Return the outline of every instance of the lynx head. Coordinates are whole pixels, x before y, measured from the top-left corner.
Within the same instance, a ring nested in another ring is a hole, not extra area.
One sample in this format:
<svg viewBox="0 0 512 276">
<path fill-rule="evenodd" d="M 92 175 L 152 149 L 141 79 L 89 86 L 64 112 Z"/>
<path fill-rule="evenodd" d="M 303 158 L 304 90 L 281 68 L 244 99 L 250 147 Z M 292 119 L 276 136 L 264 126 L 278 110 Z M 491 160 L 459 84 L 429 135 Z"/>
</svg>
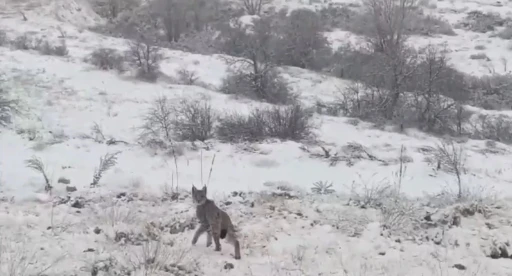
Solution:
<svg viewBox="0 0 512 276">
<path fill-rule="evenodd" d="M 201 205 L 205 203 L 207 199 L 207 189 L 205 185 L 202 189 L 198 190 L 194 185 L 192 188 L 192 196 L 193 202 L 197 205 Z"/>
</svg>

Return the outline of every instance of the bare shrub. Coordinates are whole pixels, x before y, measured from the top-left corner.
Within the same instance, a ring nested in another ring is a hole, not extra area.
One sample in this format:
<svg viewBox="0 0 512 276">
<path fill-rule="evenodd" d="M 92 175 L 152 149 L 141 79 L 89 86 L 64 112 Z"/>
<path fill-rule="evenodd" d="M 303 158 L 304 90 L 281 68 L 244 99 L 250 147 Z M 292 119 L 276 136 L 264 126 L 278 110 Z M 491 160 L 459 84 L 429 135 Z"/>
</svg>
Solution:
<svg viewBox="0 0 512 276">
<path fill-rule="evenodd" d="M 111 70 L 115 69 L 119 71 L 124 70 L 124 59 L 123 55 L 116 50 L 111 48 L 100 48 L 93 51 L 88 58 L 88 62 L 89 62 L 97 67 L 102 70 Z"/>
<path fill-rule="evenodd" d="M 454 74 L 447 62 L 446 56 L 436 48 L 430 45 L 425 49 L 425 53 L 418 63 L 414 76 L 408 85 L 408 89 L 413 91 L 412 109 L 412 114 L 402 116 L 403 119 L 407 118 L 415 123 L 419 124 L 420 128 L 430 132 L 458 134 L 462 134 L 462 126 L 469 118 L 466 116 L 461 116 L 462 108 L 456 101 L 464 100 L 463 95 L 458 94 L 464 87 L 464 81 L 459 74 Z"/>
<path fill-rule="evenodd" d="M 167 97 L 161 96 L 154 100 L 154 101 L 150 107 L 145 113 L 142 119 L 143 123 L 140 129 L 141 132 L 139 136 L 139 140 L 143 143 L 147 143 L 152 141 L 159 142 L 172 142 L 172 126 L 173 114 L 174 110 L 170 102 Z"/>
<path fill-rule="evenodd" d="M 260 141 L 270 138 L 277 138 L 283 140 L 288 140 L 299 141 L 313 136 L 312 111 L 304 108 L 299 103 L 291 106 L 281 107 L 277 106 L 264 109 L 255 109 L 248 115 L 233 114 L 222 117 L 216 130 L 217 135 L 221 140 L 229 142 Z"/>
<path fill-rule="evenodd" d="M 38 42 L 36 47 L 39 52 L 44 55 L 59 56 L 64 56 L 68 55 L 69 51 L 68 52 L 67 46 L 65 40 L 61 40 L 59 45 L 53 45 L 48 41 L 40 41 Z"/>
<path fill-rule="evenodd" d="M 469 58 L 473 60 L 485 60 L 490 61 L 489 57 L 484 53 L 479 53 L 475 54 L 471 54 Z"/>
<path fill-rule="evenodd" d="M 399 1 L 377 0 L 377 5 L 384 8 L 383 13 L 391 14 L 390 20 L 395 20 L 401 17 L 400 10 L 403 7 L 407 8 L 406 13 L 410 15 L 402 18 L 403 22 L 406 27 L 403 29 L 404 33 L 411 35 L 431 35 L 435 34 L 456 35 L 450 24 L 444 20 L 430 15 L 426 15 L 421 8 L 417 7 L 412 1 Z M 320 10 L 320 15 L 324 26 L 331 29 L 338 28 L 360 35 L 367 36 L 374 36 L 374 27 L 371 22 L 375 15 L 372 10 L 365 9 L 362 13 L 347 6 L 337 6 L 331 5 Z M 368 8 L 368 2 L 364 5 Z M 399 21 L 395 21 L 397 24 Z"/>
<path fill-rule="evenodd" d="M 511 40 L 512 38 L 512 26 L 510 25 L 506 25 L 504 29 L 497 33 L 497 36 L 503 39 L 507 40 Z"/>
<path fill-rule="evenodd" d="M 473 104 L 482 108 L 490 110 L 511 109 L 512 107 L 512 96 L 509 92 L 512 87 L 512 75 L 508 74 L 491 74 L 493 75 L 478 77 L 468 78 L 467 83 L 468 90 L 471 91 Z"/>
<path fill-rule="evenodd" d="M 243 1 L 243 6 L 245 10 L 248 15 L 260 15 L 262 10 L 266 5 L 270 4 L 271 0 L 240 0 Z"/>
<path fill-rule="evenodd" d="M 29 50 L 34 48 L 35 47 L 35 43 L 34 39 L 30 34 L 26 33 L 15 38 L 12 42 L 13 47 L 19 50 Z"/>
<path fill-rule="evenodd" d="M 158 77 L 160 63 L 163 57 L 160 51 L 159 47 L 155 46 L 150 42 L 146 40 L 141 39 L 134 41 L 129 43 L 129 49 L 126 53 L 126 56 L 131 65 L 137 68 L 137 77 L 144 80 L 149 81 L 155 81 Z"/>
<path fill-rule="evenodd" d="M 281 64 L 315 70 L 319 70 L 329 65 L 332 52 L 329 41 L 325 38 L 319 16 L 315 12 L 308 9 L 295 9 L 286 18 L 283 25 L 278 32 L 279 39 L 277 41 L 276 52 L 276 63 Z"/>
<path fill-rule="evenodd" d="M 471 123 L 471 128 L 470 132 L 472 138 L 481 139 L 489 139 L 491 140 L 509 144 L 512 143 L 512 119 L 508 116 L 500 114 L 495 116 L 484 114 L 479 114 Z"/>
<path fill-rule="evenodd" d="M 259 75 L 255 75 L 252 73 L 248 73 L 240 72 L 228 75 L 223 81 L 220 91 L 226 94 L 246 97 L 274 104 L 286 104 L 293 103 L 296 99 L 296 95 L 290 91 L 285 81 L 279 75 L 275 69 L 265 72 Z"/>
<path fill-rule="evenodd" d="M 8 42 L 8 38 L 6 32 L 2 30 L 0 30 L 0 46 L 2 46 L 7 45 L 9 41 Z"/>
<path fill-rule="evenodd" d="M 117 18 L 122 12 L 134 9 L 139 5 L 138 1 L 134 0 L 91 0 L 92 4 L 93 10 L 101 16 L 110 20 L 111 21 Z"/>
<path fill-rule="evenodd" d="M 213 127 L 216 119 L 216 115 L 208 101 L 202 100 L 188 100 L 182 99 L 174 109 L 174 117 L 172 120 L 172 129 L 173 133 L 179 140 L 196 141 L 205 141 L 213 137 L 214 131 Z"/>
<path fill-rule="evenodd" d="M 378 182 L 374 183 L 368 183 L 371 181 L 363 180 L 360 176 L 360 182 L 353 182 L 350 188 L 350 193 L 349 204 L 362 208 L 375 208 L 377 209 L 382 207 L 386 198 L 390 197 L 393 192 L 393 188 L 391 184 L 386 180 L 382 180 Z"/>
<path fill-rule="evenodd" d="M 51 181 L 48 175 L 47 169 L 43 161 L 39 158 L 35 156 L 33 156 L 33 157 L 25 161 L 27 167 L 39 173 L 43 176 L 45 183 L 45 191 L 50 193 L 53 187 L 51 183 Z"/>
<path fill-rule="evenodd" d="M 104 155 L 106 156 L 100 157 L 100 160 L 99 167 L 95 169 L 92 181 L 90 185 L 92 187 L 96 187 L 104 174 L 105 173 L 116 165 L 117 165 L 117 156 L 121 153 L 119 152 L 116 152 L 112 153 L 108 153 Z"/>
<path fill-rule="evenodd" d="M 482 13 L 484 12 L 474 10 L 468 13 L 464 19 L 455 26 L 461 28 L 475 32 L 484 33 L 492 31 L 495 31 L 496 27 L 502 27 L 507 21 L 501 18 L 499 14 L 495 13 Z"/>
<path fill-rule="evenodd" d="M 8 125 L 12 122 L 12 118 L 13 114 L 19 112 L 19 102 L 16 100 L 11 99 L 11 98 L 7 90 L 0 88 L 0 126 L 4 126 L 4 127 Z"/>
<path fill-rule="evenodd" d="M 198 79 L 196 72 L 187 70 L 188 69 L 182 68 L 184 69 L 181 69 L 177 72 L 180 83 L 187 85 L 194 85 Z"/>
<path fill-rule="evenodd" d="M 234 113 L 222 116 L 219 120 L 219 124 L 216 128 L 216 133 L 219 139 L 226 142 L 250 142 L 261 141 L 265 139 L 267 134 L 266 129 L 266 122 L 262 112 L 259 110 L 253 110 L 249 115 L 245 115 Z"/>
<path fill-rule="evenodd" d="M 461 199 L 463 195 L 463 191 L 461 175 L 465 173 L 465 167 L 466 155 L 463 147 L 455 144 L 453 141 L 444 141 L 440 144 L 436 146 L 435 157 L 437 161 L 437 168 L 453 174 L 457 178 L 458 194 L 458 198 Z"/>
</svg>

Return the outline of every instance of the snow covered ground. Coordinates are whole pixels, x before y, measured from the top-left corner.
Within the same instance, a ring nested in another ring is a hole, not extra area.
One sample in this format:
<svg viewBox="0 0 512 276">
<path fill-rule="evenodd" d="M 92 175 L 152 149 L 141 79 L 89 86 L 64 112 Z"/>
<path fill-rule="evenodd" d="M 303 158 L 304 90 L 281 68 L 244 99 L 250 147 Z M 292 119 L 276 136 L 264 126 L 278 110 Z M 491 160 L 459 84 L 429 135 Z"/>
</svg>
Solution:
<svg viewBox="0 0 512 276">
<path fill-rule="evenodd" d="M 171 99 L 207 97 L 218 112 L 233 110 L 246 111 L 262 103 L 228 97 L 215 91 L 228 69 L 222 58 L 167 50 L 161 68 L 164 74 L 173 77 L 183 68 L 196 72 L 203 87 L 178 85 L 164 79 L 154 83 L 145 83 L 111 72 L 99 71 L 83 59 L 98 47 L 126 48 L 126 41 L 96 34 L 83 28 L 100 21 L 80 0 L 47 2 L 31 7 L 6 3 L 0 18 L 0 25 L 11 39 L 26 32 L 54 41 L 64 32 L 69 53 L 67 57 L 44 56 L 34 51 L 22 51 L 0 46 L 0 74 L 2 87 L 22 101 L 24 109 L 11 128 L 0 131 L 0 273 L 11 276 L 40 275 L 123 275 L 123 269 L 137 267 L 136 275 L 222 275 L 227 272 L 236 275 L 512 275 L 511 222 L 512 171 L 511 147 L 500 143 L 493 147 L 484 141 L 470 140 L 463 143 L 467 156 L 466 171 L 461 178 L 467 192 L 474 200 L 471 204 L 439 204 L 429 207 L 421 203 L 442 191 L 456 191 L 457 181 L 454 175 L 436 170 L 426 159 L 428 148 L 437 146 L 439 139 L 414 130 L 399 133 L 375 128 L 369 124 L 344 118 L 315 115 L 317 139 L 332 153 L 339 152 L 347 161 L 331 166 L 323 156 L 323 150 L 318 146 L 293 142 L 280 142 L 251 145 L 229 145 L 213 140 L 203 144 L 182 143 L 184 151 L 174 164 L 173 156 L 144 149 L 135 142 L 141 117 L 156 97 L 164 95 Z M 203 239 L 195 246 L 190 246 L 194 225 L 194 208 L 188 193 L 192 186 L 206 182 L 214 155 L 215 161 L 208 188 L 209 196 L 228 212 L 241 231 L 242 261 L 233 261 L 231 247 L 225 244 L 221 254 L 205 247 Z M 488 65 L 469 59 L 476 45 L 484 44 L 493 63 L 511 56 L 507 40 L 456 29 L 457 36 L 428 38 L 435 43 L 448 42 L 451 59 L 458 69 L 475 74 L 487 73 Z M 305 103 L 332 98 L 349 82 L 299 69 L 283 68 L 284 76 Z M 381 197 L 387 193 L 380 188 L 399 183 L 401 192 L 415 201 L 400 196 L 400 210 L 386 216 L 371 208 L 366 209 L 347 204 L 349 196 L 371 191 L 382 194 L 361 196 L 366 198 Z M 453 10 L 440 15 L 452 23 L 451 16 L 469 8 L 490 9 L 497 12 L 512 11 L 510 2 L 494 8 L 490 2 L 438 1 L 436 10 Z M 117 167 L 105 174 L 96 188 L 89 187 L 100 157 L 119 151 Z M 44 161 L 55 189 L 50 197 L 44 191 L 44 179 L 24 164 L 33 155 Z M 107 139 L 111 137 L 128 143 L 110 146 L 88 138 L 95 123 L 99 125 Z M 318 181 L 332 182 L 335 195 L 311 195 L 310 188 Z M 374 158 L 348 150 L 354 142 L 361 144 Z M 399 178 L 401 146 L 407 155 L 406 172 Z M 168 192 L 172 184 L 182 191 L 178 198 L 171 198 Z M 413 221 L 410 217 L 422 218 L 428 211 L 434 214 L 426 221 Z M 341 36 L 349 33 L 329 33 L 335 43 Z M 24 22 L 16 9 L 23 9 L 29 20 Z M 428 43 L 427 39 L 418 37 L 415 41 L 420 45 Z M 381 223 L 389 223 L 394 229 L 382 230 Z M 60 178 L 69 180 L 69 184 L 61 183 Z M 78 190 L 69 192 L 70 185 Z"/>
</svg>

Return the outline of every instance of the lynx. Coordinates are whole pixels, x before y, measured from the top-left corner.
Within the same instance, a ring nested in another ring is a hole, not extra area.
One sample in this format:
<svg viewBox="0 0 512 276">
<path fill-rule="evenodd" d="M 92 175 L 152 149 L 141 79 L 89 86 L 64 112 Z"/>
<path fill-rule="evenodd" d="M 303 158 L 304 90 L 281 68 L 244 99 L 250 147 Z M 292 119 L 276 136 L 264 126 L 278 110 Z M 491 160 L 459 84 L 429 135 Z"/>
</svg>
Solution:
<svg viewBox="0 0 512 276">
<path fill-rule="evenodd" d="M 192 244 L 195 245 L 201 235 L 207 232 L 207 241 L 206 246 L 209 247 L 212 243 L 212 235 L 215 246 L 215 251 L 221 251 L 220 239 L 226 238 L 227 242 L 234 246 L 235 251 L 234 256 L 237 260 L 241 258 L 239 241 L 238 241 L 234 227 L 230 218 L 226 212 L 217 207 L 213 201 L 207 198 L 207 190 L 206 186 L 199 190 L 193 186 L 192 189 L 192 197 L 196 207 L 196 215 L 200 224 L 192 240 Z"/>
</svg>

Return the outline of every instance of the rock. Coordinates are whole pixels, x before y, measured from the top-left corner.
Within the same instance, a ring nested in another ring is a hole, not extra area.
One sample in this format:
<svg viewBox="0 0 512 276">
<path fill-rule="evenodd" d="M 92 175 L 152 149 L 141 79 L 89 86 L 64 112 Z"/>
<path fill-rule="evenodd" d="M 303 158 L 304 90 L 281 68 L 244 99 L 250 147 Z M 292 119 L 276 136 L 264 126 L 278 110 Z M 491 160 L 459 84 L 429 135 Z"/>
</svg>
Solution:
<svg viewBox="0 0 512 276">
<path fill-rule="evenodd" d="M 234 264 L 230 263 L 227 262 L 226 264 L 225 262 L 224 269 L 229 270 L 234 269 Z"/>
<path fill-rule="evenodd" d="M 501 254 L 500 250 L 498 248 L 494 247 L 491 250 L 491 252 L 488 257 L 492 258 L 493 259 L 499 259 Z"/>
<path fill-rule="evenodd" d="M 83 251 L 84 252 L 95 252 L 95 249 L 91 248 L 89 248 Z"/>
<path fill-rule="evenodd" d="M 499 248 L 500 253 L 500 257 L 503 258 L 509 258 L 509 255 L 507 247 L 505 245 L 501 245 Z"/>
<path fill-rule="evenodd" d="M 95 227 L 93 231 L 95 234 L 100 234 L 102 231 L 103 230 L 98 227 Z"/>
<path fill-rule="evenodd" d="M 58 183 L 59 183 L 67 185 L 71 183 L 72 182 L 68 179 L 63 177 L 61 177 L 58 179 Z"/>
<path fill-rule="evenodd" d="M 485 226 L 486 225 L 488 229 L 493 230 L 499 228 L 494 225 L 488 222 L 485 222 Z"/>
<path fill-rule="evenodd" d="M 84 201 L 80 199 L 76 199 L 71 205 L 71 207 L 79 209 L 81 209 L 85 207 L 85 203 Z"/>
<path fill-rule="evenodd" d="M 66 191 L 69 192 L 76 192 L 77 190 L 78 189 L 74 186 L 66 186 Z"/>
<path fill-rule="evenodd" d="M 458 269 L 459 270 L 466 270 L 466 266 L 465 266 L 461 264 L 455 264 L 451 267 Z"/>
<path fill-rule="evenodd" d="M 454 215 L 453 218 L 452 222 L 452 226 L 459 227 L 461 226 L 461 216 L 459 215 Z"/>
</svg>

